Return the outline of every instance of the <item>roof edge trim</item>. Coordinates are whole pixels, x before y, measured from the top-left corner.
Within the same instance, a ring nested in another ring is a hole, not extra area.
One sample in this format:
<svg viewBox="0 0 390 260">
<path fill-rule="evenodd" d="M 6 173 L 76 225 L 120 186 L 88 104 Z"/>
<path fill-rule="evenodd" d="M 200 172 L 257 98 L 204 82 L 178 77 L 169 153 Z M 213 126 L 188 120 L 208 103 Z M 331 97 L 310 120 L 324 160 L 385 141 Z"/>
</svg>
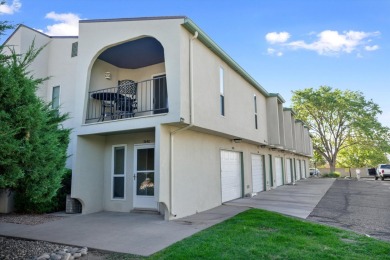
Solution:
<svg viewBox="0 0 390 260">
<path fill-rule="evenodd" d="M 19 24 L 9 37 L 6 39 L 2 45 L 6 45 L 7 43 L 14 35 L 19 29 L 23 27 L 41 35 L 51 39 L 60 39 L 73 38 L 78 39 L 78 36 L 51 36 L 42 32 L 39 31 L 35 29 L 30 27 L 23 24 Z"/>
<path fill-rule="evenodd" d="M 281 103 L 285 103 L 285 101 L 283 97 L 278 93 L 269 93 L 269 96 L 272 97 L 277 97 L 277 98 Z"/>
<path fill-rule="evenodd" d="M 293 109 L 288 107 L 284 107 L 283 110 L 284 111 L 290 111 L 292 115 L 295 115 L 296 114 L 294 110 Z"/>
<path fill-rule="evenodd" d="M 117 18 L 99 19 L 81 20 L 79 20 L 79 23 L 87 23 L 106 22 L 111 22 L 130 21 L 141 21 L 146 20 L 160 20 L 179 19 L 185 19 L 188 17 L 184 16 L 156 16 L 154 17 L 146 17 L 128 18 Z"/>
</svg>

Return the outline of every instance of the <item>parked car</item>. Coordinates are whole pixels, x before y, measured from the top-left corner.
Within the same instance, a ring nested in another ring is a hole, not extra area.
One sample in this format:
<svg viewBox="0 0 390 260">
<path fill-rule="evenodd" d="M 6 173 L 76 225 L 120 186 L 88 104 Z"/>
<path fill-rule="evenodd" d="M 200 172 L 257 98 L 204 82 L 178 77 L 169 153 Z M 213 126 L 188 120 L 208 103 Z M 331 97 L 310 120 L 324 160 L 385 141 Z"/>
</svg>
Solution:
<svg viewBox="0 0 390 260">
<path fill-rule="evenodd" d="M 376 168 L 375 167 L 373 168 L 368 168 L 368 175 L 371 176 L 375 176 L 376 174 Z"/>
<path fill-rule="evenodd" d="M 316 168 L 310 168 L 309 171 L 311 176 L 319 176 L 320 175 L 320 171 Z"/>
<path fill-rule="evenodd" d="M 376 170 L 375 180 L 378 180 L 376 179 L 381 178 L 381 180 L 383 180 L 390 177 L 390 164 L 379 164 Z"/>
</svg>

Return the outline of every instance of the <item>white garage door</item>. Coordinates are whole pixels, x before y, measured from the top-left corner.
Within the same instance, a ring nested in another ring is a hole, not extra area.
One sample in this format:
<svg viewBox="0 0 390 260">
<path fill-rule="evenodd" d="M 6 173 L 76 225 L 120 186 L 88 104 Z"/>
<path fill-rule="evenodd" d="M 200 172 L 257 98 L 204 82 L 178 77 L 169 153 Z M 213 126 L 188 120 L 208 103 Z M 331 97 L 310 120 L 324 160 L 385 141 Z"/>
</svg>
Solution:
<svg viewBox="0 0 390 260">
<path fill-rule="evenodd" d="M 291 159 L 287 159 L 286 162 L 286 179 L 287 183 L 291 183 L 292 182 L 291 173 Z"/>
<path fill-rule="evenodd" d="M 264 191 L 264 181 L 263 166 L 262 157 L 263 156 L 259 155 L 252 154 L 252 158 L 251 156 L 252 162 L 252 182 L 253 192 L 257 192 Z"/>
<path fill-rule="evenodd" d="M 241 168 L 241 164 L 240 153 L 236 152 L 228 151 L 221 151 L 221 180 L 222 198 L 222 202 L 230 201 L 231 200 L 242 197 L 242 189 Z"/>
<path fill-rule="evenodd" d="M 305 172 L 306 165 L 305 167 L 306 163 L 305 165 L 306 162 L 303 160 L 301 162 L 301 172 L 302 178 L 306 178 L 306 170 Z"/>
<path fill-rule="evenodd" d="M 296 180 L 300 180 L 301 179 L 300 174 L 300 160 L 296 160 L 295 169 L 296 167 Z"/>
<path fill-rule="evenodd" d="M 282 162 L 282 158 L 278 157 L 275 157 L 275 163 L 276 179 L 276 186 L 280 186 L 283 185 L 283 181 Z"/>
</svg>

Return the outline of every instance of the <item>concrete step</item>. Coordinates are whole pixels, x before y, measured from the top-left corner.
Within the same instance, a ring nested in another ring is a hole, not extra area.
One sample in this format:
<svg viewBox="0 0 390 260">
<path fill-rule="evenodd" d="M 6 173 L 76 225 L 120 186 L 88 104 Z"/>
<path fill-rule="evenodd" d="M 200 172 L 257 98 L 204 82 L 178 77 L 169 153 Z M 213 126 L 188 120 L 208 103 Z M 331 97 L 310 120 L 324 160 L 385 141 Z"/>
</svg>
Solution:
<svg viewBox="0 0 390 260">
<path fill-rule="evenodd" d="M 160 212 L 154 209 L 140 208 L 134 208 L 134 209 L 130 211 L 130 213 L 145 214 L 156 215 L 160 215 Z"/>
</svg>

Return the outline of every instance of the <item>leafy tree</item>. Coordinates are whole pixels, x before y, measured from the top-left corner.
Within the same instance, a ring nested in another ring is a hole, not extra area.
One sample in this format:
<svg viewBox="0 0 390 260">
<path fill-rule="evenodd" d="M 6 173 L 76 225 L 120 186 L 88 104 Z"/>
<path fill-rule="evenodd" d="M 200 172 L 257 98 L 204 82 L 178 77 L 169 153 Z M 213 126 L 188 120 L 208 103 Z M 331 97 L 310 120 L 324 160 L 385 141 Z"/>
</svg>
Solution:
<svg viewBox="0 0 390 260">
<path fill-rule="evenodd" d="M 375 142 L 367 141 L 369 142 L 359 142 L 352 146 L 348 146 L 344 149 L 340 151 L 337 162 L 338 167 L 346 168 L 351 167 L 361 168 L 362 167 L 375 167 L 379 164 L 389 162 L 385 152 L 388 148 L 381 146 L 376 146 Z M 347 143 L 354 142 L 348 140 Z"/>
<path fill-rule="evenodd" d="M 70 129 L 61 129 L 61 123 L 68 118 L 68 115 L 59 115 L 57 110 L 52 110 L 49 105 L 36 96 L 36 90 L 45 79 L 34 79 L 29 75 L 28 68 L 43 48 L 35 49 L 33 42 L 31 46 L 25 54 L 17 54 L 11 49 L 9 54 L 5 54 L 4 45 L 0 46 L 0 168 L 0 188 L 13 188 L 16 192 L 17 209 L 22 211 L 39 212 L 49 210 L 53 198 L 60 187 L 62 177 L 65 172 L 66 152 L 69 141 Z M 5 28 L 10 28 L 5 21 L 0 26 L 0 36 Z"/>
<path fill-rule="evenodd" d="M 311 161 L 312 166 L 317 168 L 325 165 L 326 163 L 326 161 L 324 159 L 322 155 L 320 155 L 317 151 L 313 151 L 313 156 L 310 161 Z"/>
<path fill-rule="evenodd" d="M 356 149 L 357 145 L 363 145 L 366 147 L 376 147 L 381 149 L 382 153 L 389 151 L 389 128 L 382 126 L 377 120 L 377 115 L 381 113 L 380 107 L 371 100 L 366 100 L 361 92 L 347 90 L 343 91 L 326 86 L 322 86 L 318 89 L 309 88 L 293 92 L 292 102 L 294 111 L 297 113 L 297 118 L 306 122 L 313 136 L 313 149 L 324 158 L 329 163 L 331 172 L 334 172 L 339 153 L 347 148 Z"/>
</svg>

